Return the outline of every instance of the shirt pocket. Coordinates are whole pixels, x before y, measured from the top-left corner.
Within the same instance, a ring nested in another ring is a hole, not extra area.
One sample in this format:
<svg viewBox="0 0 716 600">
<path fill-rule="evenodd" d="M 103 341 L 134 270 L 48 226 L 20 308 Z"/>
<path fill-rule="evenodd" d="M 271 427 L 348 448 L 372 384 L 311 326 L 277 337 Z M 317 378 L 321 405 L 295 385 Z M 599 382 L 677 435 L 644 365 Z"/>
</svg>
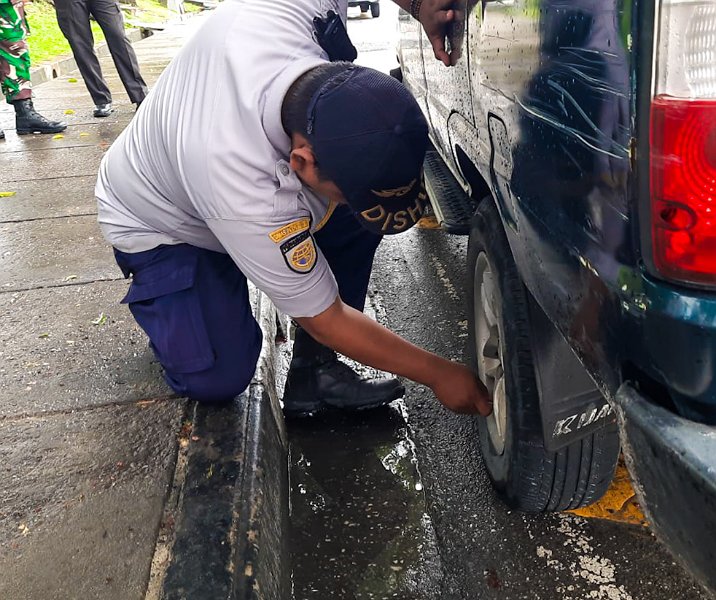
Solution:
<svg viewBox="0 0 716 600">
<path fill-rule="evenodd" d="M 196 285 L 197 260 L 193 260 L 179 267 L 160 264 L 141 270 L 141 281 L 133 280 L 129 290 L 122 302 L 127 304 L 135 319 L 148 336 L 152 347 L 159 361 L 167 371 L 181 373 L 193 373 L 211 368 L 215 361 L 215 356 L 206 326 Z"/>
<path fill-rule="evenodd" d="M 301 194 L 303 189 L 303 185 L 299 178 L 291 169 L 287 161 L 281 160 L 276 163 L 275 173 L 278 185 L 274 195 L 272 220 L 295 216 L 299 209 L 299 194 Z"/>
</svg>

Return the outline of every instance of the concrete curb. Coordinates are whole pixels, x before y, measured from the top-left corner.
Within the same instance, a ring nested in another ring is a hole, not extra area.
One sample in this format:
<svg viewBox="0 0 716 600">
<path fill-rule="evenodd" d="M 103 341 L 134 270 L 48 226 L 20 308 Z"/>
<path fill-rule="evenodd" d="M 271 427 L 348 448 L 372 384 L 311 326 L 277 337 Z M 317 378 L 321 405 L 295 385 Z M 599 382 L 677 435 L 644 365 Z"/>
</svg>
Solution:
<svg viewBox="0 0 716 600">
<path fill-rule="evenodd" d="M 31 82 L 33 86 L 37 86 L 41 84 L 76 70 L 78 68 L 75 60 L 72 55 L 60 57 L 51 62 L 43 63 L 31 69 Z M 126 34 L 130 42 L 133 43 L 151 35 L 151 30 L 143 29 L 134 29 L 126 30 Z M 95 46 L 95 51 L 100 59 L 110 54 L 107 43 L 103 42 Z"/>
<path fill-rule="evenodd" d="M 254 312 L 264 334 L 264 341 L 255 376 L 249 388 L 229 405 L 221 408 L 202 405 L 193 405 L 193 427 L 187 452 L 185 477 L 180 476 L 174 479 L 183 481 L 177 508 L 175 536 L 159 597 L 168 600 L 211 598 L 282 600 L 290 597 L 290 576 L 288 548 L 288 482 L 287 437 L 276 391 L 275 365 L 276 310 L 266 296 L 254 289 L 252 296 Z"/>
</svg>

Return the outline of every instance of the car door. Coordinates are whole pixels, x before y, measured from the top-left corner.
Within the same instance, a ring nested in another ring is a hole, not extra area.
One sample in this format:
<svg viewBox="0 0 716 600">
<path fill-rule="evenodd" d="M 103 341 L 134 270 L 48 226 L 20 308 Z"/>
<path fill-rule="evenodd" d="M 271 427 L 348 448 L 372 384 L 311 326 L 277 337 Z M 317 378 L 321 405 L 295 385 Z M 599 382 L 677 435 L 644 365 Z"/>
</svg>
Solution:
<svg viewBox="0 0 716 600">
<path fill-rule="evenodd" d="M 430 42 L 421 27 L 422 56 L 424 69 L 428 109 L 432 126 L 432 141 L 446 160 L 454 163 L 454 155 L 448 123 L 452 114 L 456 113 L 465 119 L 470 124 L 474 123 L 469 77 L 468 55 L 465 51 L 467 38 L 467 17 L 470 6 L 475 4 L 466 0 L 459 0 L 453 5 L 457 17 L 448 32 L 448 49 L 453 51 L 455 57 L 454 65 L 448 68 L 435 58 Z"/>
<path fill-rule="evenodd" d="M 426 119 L 430 124 L 430 116 L 427 101 L 427 93 L 422 53 L 422 25 L 407 12 L 401 9 L 398 16 L 399 44 L 398 51 L 402 74 L 403 82 L 410 90 L 421 108 Z"/>
</svg>

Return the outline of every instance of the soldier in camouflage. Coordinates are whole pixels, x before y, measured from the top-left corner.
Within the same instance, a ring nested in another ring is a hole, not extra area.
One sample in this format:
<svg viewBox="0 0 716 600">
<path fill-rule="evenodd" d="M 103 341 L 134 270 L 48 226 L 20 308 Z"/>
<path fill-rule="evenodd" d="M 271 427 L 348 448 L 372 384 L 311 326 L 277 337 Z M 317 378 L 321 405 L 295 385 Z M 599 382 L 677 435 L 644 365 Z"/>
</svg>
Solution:
<svg viewBox="0 0 716 600">
<path fill-rule="evenodd" d="M 35 111 L 32 100 L 32 92 L 30 78 L 30 55 L 26 40 L 29 30 L 24 12 L 24 0 L 0 0 L 0 87 L 8 103 L 14 105 L 16 116 L 16 129 L 18 134 L 41 133 L 57 133 L 67 128 L 64 122 L 50 121 Z M 5 133 L 0 128 L 0 139 L 4 139 Z"/>
</svg>

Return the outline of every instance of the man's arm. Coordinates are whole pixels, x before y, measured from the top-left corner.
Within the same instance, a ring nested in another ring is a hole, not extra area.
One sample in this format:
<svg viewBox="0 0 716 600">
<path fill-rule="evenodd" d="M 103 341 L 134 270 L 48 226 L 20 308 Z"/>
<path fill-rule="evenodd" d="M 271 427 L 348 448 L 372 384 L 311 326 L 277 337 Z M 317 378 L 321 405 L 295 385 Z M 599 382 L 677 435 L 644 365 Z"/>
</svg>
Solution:
<svg viewBox="0 0 716 600">
<path fill-rule="evenodd" d="M 432 46 L 435 58 L 441 61 L 446 66 L 451 66 L 452 56 L 447 53 L 445 46 L 446 31 L 449 24 L 455 20 L 455 10 L 451 9 L 455 0 L 394 0 L 395 3 L 403 9 L 413 14 L 412 8 L 417 7 L 417 18 L 422 25 Z"/>
<path fill-rule="evenodd" d="M 338 298 L 328 309 L 314 317 L 297 318 L 298 323 L 318 341 L 351 358 L 369 366 L 394 373 L 430 387 L 440 402 L 453 411 L 461 413 L 479 413 L 485 416 L 491 412 L 491 405 L 487 391 L 484 386 L 467 367 L 445 359 L 415 346 L 355 309 L 346 305 Z"/>
</svg>

